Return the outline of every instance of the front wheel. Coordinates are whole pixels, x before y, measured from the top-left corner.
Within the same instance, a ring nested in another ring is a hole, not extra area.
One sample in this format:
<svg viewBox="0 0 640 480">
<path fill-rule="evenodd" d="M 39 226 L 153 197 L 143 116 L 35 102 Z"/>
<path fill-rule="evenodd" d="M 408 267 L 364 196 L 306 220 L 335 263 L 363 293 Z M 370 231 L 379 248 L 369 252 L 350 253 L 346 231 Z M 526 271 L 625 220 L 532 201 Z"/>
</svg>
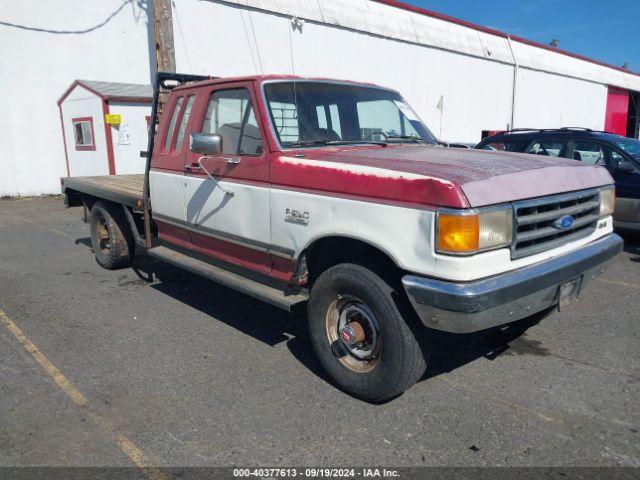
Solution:
<svg viewBox="0 0 640 480">
<path fill-rule="evenodd" d="M 396 397 L 410 387 L 424 374 L 426 363 L 422 349 L 410 326 L 413 319 L 403 315 L 401 306 L 402 298 L 394 289 L 371 270 L 357 264 L 339 264 L 322 273 L 311 290 L 309 302 L 309 327 L 312 344 L 322 365 L 339 386 L 352 395 L 369 401 L 380 402 Z"/>
</svg>

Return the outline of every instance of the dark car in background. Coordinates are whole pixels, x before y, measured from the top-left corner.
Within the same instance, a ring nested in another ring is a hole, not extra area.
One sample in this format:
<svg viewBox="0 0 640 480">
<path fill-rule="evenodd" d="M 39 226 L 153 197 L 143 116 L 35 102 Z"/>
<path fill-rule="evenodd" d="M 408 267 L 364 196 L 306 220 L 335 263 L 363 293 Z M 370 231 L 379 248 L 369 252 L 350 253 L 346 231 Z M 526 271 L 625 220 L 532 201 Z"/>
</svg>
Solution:
<svg viewBox="0 0 640 480">
<path fill-rule="evenodd" d="M 518 129 L 502 132 L 483 139 L 475 148 L 479 149 L 525 153 L 531 154 L 562 157 L 605 167 L 615 180 L 616 194 L 616 207 L 614 215 L 614 225 L 621 229 L 630 229 L 640 231 L 640 141 L 610 133 L 580 128 L 562 128 L 560 129 Z"/>
</svg>

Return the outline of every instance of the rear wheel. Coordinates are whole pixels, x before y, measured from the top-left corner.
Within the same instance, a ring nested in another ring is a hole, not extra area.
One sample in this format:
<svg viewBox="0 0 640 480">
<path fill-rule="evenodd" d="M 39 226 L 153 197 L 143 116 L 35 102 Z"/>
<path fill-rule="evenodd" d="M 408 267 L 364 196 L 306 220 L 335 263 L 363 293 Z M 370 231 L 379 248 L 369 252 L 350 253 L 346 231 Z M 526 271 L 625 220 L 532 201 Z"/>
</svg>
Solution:
<svg viewBox="0 0 640 480">
<path fill-rule="evenodd" d="M 312 343 L 320 362 L 337 384 L 350 394 L 369 401 L 384 401 L 399 395 L 411 386 L 424 374 L 426 363 L 421 346 L 410 326 L 413 319 L 403 314 L 402 297 L 388 284 L 372 271 L 362 266 L 353 264 L 340 264 L 329 269 L 319 276 L 312 289 L 309 301 L 309 327 Z"/>
<path fill-rule="evenodd" d="M 131 232 L 120 206 L 105 203 L 100 201 L 93 204 L 90 217 L 91 235 L 92 245 L 97 262 L 103 267 L 109 269 L 118 269 L 130 265 L 134 252 L 135 246 Z"/>
</svg>

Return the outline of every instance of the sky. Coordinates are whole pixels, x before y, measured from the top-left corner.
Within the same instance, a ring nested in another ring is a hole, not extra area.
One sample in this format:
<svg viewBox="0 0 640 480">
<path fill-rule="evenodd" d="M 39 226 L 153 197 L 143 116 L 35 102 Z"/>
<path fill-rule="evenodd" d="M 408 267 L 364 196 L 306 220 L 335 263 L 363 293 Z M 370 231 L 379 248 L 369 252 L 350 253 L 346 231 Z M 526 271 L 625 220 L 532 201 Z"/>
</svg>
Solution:
<svg viewBox="0 0 640 480">
<path fill-rule="evenodd" d="M 441 13 L 527 39 L 547 44 L 554 38 L 559 40 L 558 48 L 621 67 L 627 61 L 632 71 L 640 73 L 640 0 L 489 0 L 403 0 L 407 3 Z"/>
</svg>

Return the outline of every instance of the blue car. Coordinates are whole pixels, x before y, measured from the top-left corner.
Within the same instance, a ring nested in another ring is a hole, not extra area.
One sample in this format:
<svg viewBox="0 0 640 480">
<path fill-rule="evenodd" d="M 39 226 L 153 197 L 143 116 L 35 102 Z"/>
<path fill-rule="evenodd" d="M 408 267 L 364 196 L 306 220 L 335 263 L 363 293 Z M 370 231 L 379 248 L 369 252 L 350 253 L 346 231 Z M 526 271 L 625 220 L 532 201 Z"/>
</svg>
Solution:
<svg viewBox="0 0 640 480">
<path fill-rule="evenodd" d="M 559 129 L 519 129 L 501 132 L 484 139 L 474 148 L 492 150 L 516 152 L 541 155 L 563 157 L 605 167 L 615 180 L 616 192 L 616 206 L 614 216 L 614 226 L 619 229 L 640 231 L 640 141 L 609 133 L 580 128 L 563 128 Z"/>
</svg>

